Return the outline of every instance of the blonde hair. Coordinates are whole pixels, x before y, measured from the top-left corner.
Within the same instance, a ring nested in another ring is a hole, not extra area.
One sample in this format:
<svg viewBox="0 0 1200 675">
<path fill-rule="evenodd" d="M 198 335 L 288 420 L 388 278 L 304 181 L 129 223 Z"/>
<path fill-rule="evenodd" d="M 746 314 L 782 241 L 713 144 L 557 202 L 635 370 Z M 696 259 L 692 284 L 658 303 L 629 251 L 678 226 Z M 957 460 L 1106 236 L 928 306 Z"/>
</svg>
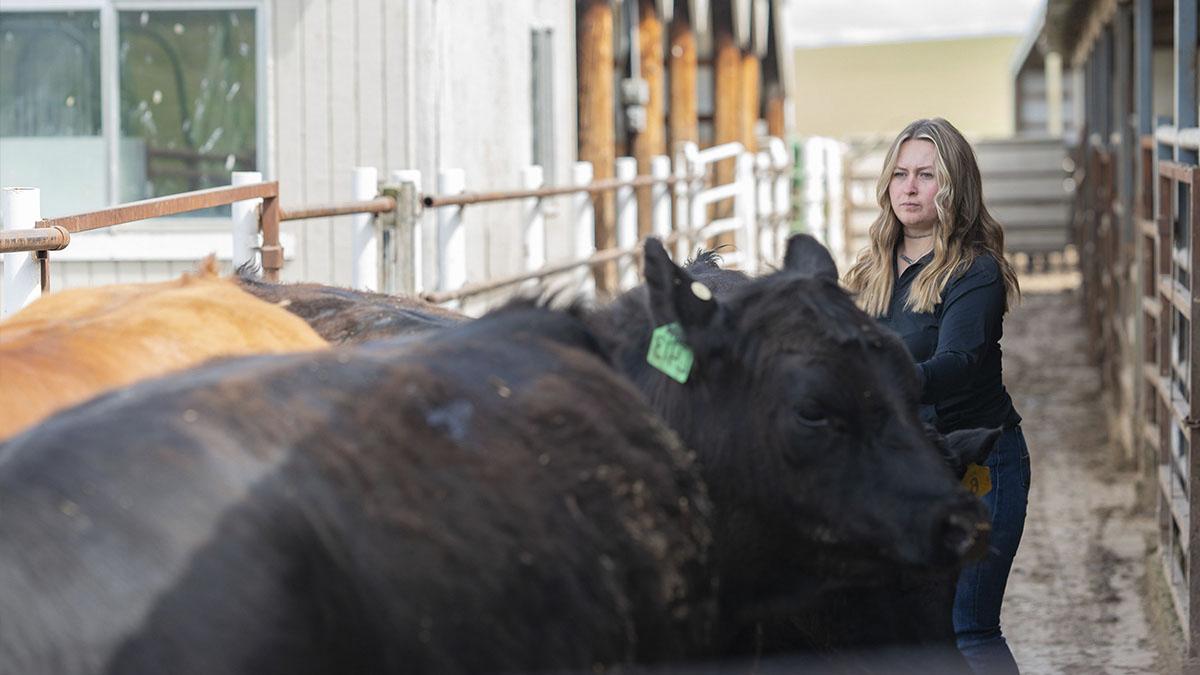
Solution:
<svg viewBox="0 0 1200 675">
<path fill-rule="evenodd" d="M 938 189 L 934 199 L 938 222 L 934 225 L 933 260 L 914 278 L 905 307 L 919 313 L 932 312 L 950 279 L 957 273 L 967 270 L 978 255 L 992 255 L 1000 268 L 1005 287 L 1005 312 L 1020 295 L 1016 273 L 1004 256 L 1004 234 L 1000 225 L 990 214 L 983 203 L 980 173 L 973 149 L 957 129 L 942 117 L 915 120 L 899 134 L 889 148 L 876 189 L 881 212 L 869 229 L 869 246 L 863 249 L 843 279 L 844 287 L 856 294 L 859 307 L 869 315 L 879 317 L 887 312 L 894 288 L 894 254 L 904 230 L 890 203 L 889 186 L 898 160 L 899 148 L 906 140 L 917 139 L 931 141 L 936 149 L 935 173 Z"/>
</svg>

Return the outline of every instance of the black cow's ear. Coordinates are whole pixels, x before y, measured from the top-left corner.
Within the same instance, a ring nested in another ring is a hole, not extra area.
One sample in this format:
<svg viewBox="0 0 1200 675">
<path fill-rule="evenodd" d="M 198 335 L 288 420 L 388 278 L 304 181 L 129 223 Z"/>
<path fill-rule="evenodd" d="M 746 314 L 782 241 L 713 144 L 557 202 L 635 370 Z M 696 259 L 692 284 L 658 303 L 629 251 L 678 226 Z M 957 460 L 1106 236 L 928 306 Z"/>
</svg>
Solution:
<svg viewBox="0 0 1200 675">
<path fill-rule="evenodd" d="M 806 234 L 795 234 L 788 239 L 786 253 L 784 259 L 784 269 L 800 273 L 817 278 L 822 278 L 835 282 L 839 279 L 836 265 L 828 250 L 814 238 Z"/>
<path fill-rule="evenodd" d="M 954 431 L 945 436 L 945 443 L 951 455 L 956 461 L 961 470 L 965 470 L 968 464 L 983 464 L 994 448 L 1003 430 L 1002 428 L 989 429 L 985 428 Z"/>
<path fill-rule="evenodd" d="M 684 269 L 673 263 L 659 239 L 648 238 L 644 247 L 644 274 L 648 291 L 650 307 L 656 326 L 678 321 L 686 333 L 707 327 L 715 320 L 720 308 L 710 289 L 698 282 Z"/>
</svg>

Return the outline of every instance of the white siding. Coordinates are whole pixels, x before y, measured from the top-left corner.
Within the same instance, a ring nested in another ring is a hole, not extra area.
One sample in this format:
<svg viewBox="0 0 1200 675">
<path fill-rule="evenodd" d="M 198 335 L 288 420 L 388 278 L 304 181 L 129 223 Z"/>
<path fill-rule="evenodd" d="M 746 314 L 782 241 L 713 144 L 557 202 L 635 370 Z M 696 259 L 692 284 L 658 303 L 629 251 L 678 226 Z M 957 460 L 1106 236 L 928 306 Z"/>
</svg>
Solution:
<svg viewBox="0 0 1200 675">
<path fill-rule="evenodd" d="M 469 191 L 517 188 L 520 169 L 529 163 L 532 143 L 530 29 L 535 25 L 551 26 L 555 36 L 556 148 L 557 182 L 567 182 L 575 153 L 574 7 L 560 0 L 460 0 L 455 2 L 364 0 L 275 0 L 273 42 L 275 161 L 284 206 L 350 200 L 350 171 L 356 165 L 376 166 L 383 177 L 393 169 L 416 168 L 422 172 L 424 191 L 433 192 L 438 168 L 464 168 Z M 469 281 L 515 271 L 521 259 L 516 204 L 471 206 L 465 214 L 469 252 Z M 349 239 L 343 218 L 284 224 L 299 237 L 296 259 L 285 266 L 284 278 L 348 284 Z M 550 257 L 566 256 L 571 247 L 564 217 L 549 223 Z M 432 214 L 426 214 L 426 259 L 435 255 Z M 432 286 L 436 269 L 426 264 L 426 287 Z"/>
</svg>

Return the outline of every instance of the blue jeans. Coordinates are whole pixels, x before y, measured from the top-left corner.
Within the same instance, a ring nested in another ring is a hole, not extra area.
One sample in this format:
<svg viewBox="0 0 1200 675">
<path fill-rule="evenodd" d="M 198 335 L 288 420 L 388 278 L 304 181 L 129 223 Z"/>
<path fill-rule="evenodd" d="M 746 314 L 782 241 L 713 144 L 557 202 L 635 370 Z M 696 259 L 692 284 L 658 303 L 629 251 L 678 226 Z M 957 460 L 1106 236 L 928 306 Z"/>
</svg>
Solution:
<svg viewBox="0 0 1200 675">
<path fill-rule="evenodd" d="M 992 526 L 989 550 L 985 558 L 965 568 L 960 575 L 954 600 L 953 621 L 958 647 L 976 675 L 1006 675 L 1020 673 L 1001 631 L 1000 622 L 1001 607 L 1007 580 L 1024 528 L 1031 475 L 1029 454 L 1020 426 L 1004 431 L 986 462 L 990 474 L 991 490 L 981 498 L 990 512 Z"/>
</svg>

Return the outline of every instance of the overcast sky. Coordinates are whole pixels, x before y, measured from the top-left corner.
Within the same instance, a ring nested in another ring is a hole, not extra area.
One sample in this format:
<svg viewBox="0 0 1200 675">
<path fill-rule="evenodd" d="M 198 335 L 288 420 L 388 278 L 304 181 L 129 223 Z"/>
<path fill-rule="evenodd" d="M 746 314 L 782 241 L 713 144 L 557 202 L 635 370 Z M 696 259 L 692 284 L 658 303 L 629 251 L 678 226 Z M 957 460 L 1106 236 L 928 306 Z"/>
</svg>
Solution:
<svg viewBox="0 0 1200 675">
<path fill-rule="evenodd" d="M 788 0 L 790 36 L 793 48 L 838 44 L 903 41 L 943 37 L 975 35 L 1024 34 L 1040 12 L 1045 0 Z"/>
</svg>

